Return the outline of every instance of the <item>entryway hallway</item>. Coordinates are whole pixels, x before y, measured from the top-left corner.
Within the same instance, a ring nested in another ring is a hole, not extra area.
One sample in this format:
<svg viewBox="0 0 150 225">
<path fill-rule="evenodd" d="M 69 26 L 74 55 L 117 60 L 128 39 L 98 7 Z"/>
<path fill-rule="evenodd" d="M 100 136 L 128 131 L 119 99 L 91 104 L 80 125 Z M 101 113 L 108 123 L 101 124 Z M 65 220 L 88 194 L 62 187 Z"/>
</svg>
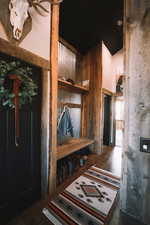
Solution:
<svg viewBox="0 0 150 225">
<path fill-rule="evenodd" d="M 118 176 L 121 176 L 121 169 L 122 151 L 121 149 L 117 147 L 113 148 L 109 147 L 105 148 L 105 149 L 104 153 L 100 156 L 94 155 L 95 154 L 90 155 L 88 160 L 86 164 L 84 166 L 80 168 L 80 170 L 71 177 L 65 181 L 62 185 L 57 188 L 57 193 L 61 191 L 80 175 L 88 168 L 95 163 L 97 167 L 98 167 L 109 171 L 113 173 Z M 16 218 L 7 225 L 51 225 L 50 221 L 42 214 L 42 209 L 46 206 L 48 199 L 45 199 L 47 200 L 40 201 L 35 204 L 30 208 L 25 210 L 20 216 Z M 112 215 L 112 217 L 108 225 L 142 225 L 131 218 L 120 211 L 119 204 L 119 199 Z"/>
</svg>

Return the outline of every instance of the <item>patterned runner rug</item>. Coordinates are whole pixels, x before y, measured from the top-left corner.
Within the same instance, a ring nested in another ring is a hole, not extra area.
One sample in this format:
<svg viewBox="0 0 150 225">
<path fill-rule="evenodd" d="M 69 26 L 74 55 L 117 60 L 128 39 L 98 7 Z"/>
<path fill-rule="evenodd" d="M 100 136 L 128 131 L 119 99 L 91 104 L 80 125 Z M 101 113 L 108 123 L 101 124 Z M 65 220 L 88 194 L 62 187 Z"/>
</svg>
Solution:
<svg viewBox="0 0 150 225">
<path fill-rule="evenodd" d="M 115 176 L 111 173 L 105 170 L 92 166 L 82 175 L 78 178 L 53 200 L 49 202 L 47 208 L 43 208 L 43 212 L 47 218 L 51 221 L 52 224 L 57 225 L 102 225 L 106 224 L 111 213 L 119 190 L 120 182 L 120 178 Z"/>
</svg>

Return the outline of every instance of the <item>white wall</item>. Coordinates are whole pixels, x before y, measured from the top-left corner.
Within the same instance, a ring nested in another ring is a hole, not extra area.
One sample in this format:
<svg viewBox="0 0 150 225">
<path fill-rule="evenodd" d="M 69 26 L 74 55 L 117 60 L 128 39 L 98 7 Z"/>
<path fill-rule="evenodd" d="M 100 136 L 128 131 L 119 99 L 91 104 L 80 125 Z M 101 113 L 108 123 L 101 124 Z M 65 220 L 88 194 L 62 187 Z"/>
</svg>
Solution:
<svg viewBox="0 0 150 225">
<path fill-rule="evenodd" d="M 29 51 L 46 59 L 49 59 L 50 45 L 50 13 L 45 16 L 41 16 L 33 9 L 31 10 L 32 24 L 32 29 L 31 31 L 20 44 L 19 46 Z M 8 40 L 4 29 L 1 23 L 0 24 L 0 37 L 6 40 Z M 48 3 L 45 3 L 45 6 L 49 7 Z M 50 9 L 49 10 L 50 12 Z"/>
<path fill-rule="evenodd" d="M 118 77 L 119 76 L 122 74 L 123 74 L 124 69 L 123 68 L 123 50 L 118 51 L 113 57 L 103 42 L 102 44 L 102 75 L 103 73 L 102 87 L 112 92 L 115 92 L 116 90 L 116 85 Z"/>
<path fill-rule="evenodd" d="M 102 47 L 102 75 L 103 73 L 102 87 L 109 90 L 113 92 L 115 92 L 115 87 L 114 80 L 112 74 L 112 57 L 109 51 L 105 45 L 104 44 L 103 42 Z"/>
<path fill-rule="evenodd" d="M 118 80 L 120 75 L 124 75 L 124 64 L 123 53 L 123 49 L 121 49 L 121 50 L 116 53 L 116 54 L 112 56 L 112 70 L 113 76 L 116 76 L 116 83 Z"/>
</svg>

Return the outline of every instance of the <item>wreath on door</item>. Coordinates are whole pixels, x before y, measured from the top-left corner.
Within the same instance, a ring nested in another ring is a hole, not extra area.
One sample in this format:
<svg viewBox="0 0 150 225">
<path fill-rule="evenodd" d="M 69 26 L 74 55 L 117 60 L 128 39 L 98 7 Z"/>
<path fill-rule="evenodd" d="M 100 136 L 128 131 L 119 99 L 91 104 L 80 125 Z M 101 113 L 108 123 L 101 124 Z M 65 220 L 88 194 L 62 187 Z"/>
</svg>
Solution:
<svg viewBox="0 0 150 225">
<path fill-rule="evenodd" d="M 15 60 L 10 62 L 3 60 L 0 59 L 0 103 L 4 106 L 8 106 L 11 108 L 15 108 L 14 100 L 15 96 L 15 94 L 13 91 L 13 80 L 11 79 L 11 75 L 13 74 L 20 80 L 19 93 L 18 92 L 19 100 L 19 107 L 27 103 L 31 103 L 34 96 L 37 95 L 37 86 L 34 82 L 31 77 L 32 73 L 32 68 L 28 66 L 25 65 L 19 61 Z"/>
</svg>

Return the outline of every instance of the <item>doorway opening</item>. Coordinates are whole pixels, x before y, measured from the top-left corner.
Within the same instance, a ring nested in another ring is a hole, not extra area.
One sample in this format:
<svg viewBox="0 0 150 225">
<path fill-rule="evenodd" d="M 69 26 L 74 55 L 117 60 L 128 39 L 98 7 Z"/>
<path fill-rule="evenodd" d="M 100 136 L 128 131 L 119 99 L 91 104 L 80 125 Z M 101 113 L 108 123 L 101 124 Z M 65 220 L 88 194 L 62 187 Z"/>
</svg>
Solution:
<svg viewBox="0 0 150 225">
<path fill-rule="evenodd" d="M 121 147 L 122 149 L 123 144 L 123 140 L 124 124 L 124 100 L 123 96 L 118 96 L 120 97 L 116 97 L 115 110 L 116 114 L 115 112 L 115 123 L 116 125 L 115 144 L 117 147 Z"/>
<path fill-rule="evenodd" d="M 104 120 L 103 135 L 103 145 L 109 146 L 111 143 L 111 96 L 106 94 L 104 94 Z"/>
</svg>

